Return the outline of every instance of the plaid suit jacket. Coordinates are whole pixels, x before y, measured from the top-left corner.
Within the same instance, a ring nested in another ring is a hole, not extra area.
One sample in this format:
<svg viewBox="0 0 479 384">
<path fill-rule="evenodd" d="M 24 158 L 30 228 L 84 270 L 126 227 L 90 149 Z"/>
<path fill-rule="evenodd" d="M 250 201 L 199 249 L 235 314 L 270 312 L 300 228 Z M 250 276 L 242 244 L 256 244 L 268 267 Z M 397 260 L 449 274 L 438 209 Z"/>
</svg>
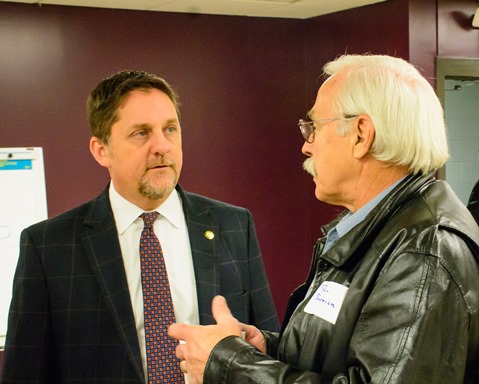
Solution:
<svg viewBox="0 0 479 384">
<path fill-rule="evenodd" d="M 144 383 L 140 351 L 117 232 L 109 200 L 107 187 L 97 198 L 66 213 L 31 226 L 22 232 L 20 243 L 20 255 L 15 276 L 3 362 L 2 383 Z M 248 210 L 186 192 L 178 186 L 188 227 L 196 280 L 201 325 L 214 323 L 211 311 L 211 299 L 219 293 L 225 296 L 235 317 L 242 322 L 253 324 L 262 329 L 278 330 L 278 320 L 268 284 L 251 214 Z M 205 237 L 205 230 L 211 230 L 216 235 L 210 240 Z"/>
</svg>

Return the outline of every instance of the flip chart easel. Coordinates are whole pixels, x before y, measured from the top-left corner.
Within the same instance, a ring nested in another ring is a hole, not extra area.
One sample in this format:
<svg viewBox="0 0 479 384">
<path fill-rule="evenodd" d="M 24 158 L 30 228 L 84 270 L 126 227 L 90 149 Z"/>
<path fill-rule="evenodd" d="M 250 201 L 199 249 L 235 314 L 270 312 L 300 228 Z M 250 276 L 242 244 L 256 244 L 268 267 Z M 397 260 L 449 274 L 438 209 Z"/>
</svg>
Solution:
<svg viewBox="0 0 479 384">
<path fill-rule="evenodd" d="M 47 210 L 46 191 L 42 148 L 38 147 L 30 148 L 0 148 L 0 348 L 4 347 L 8 314 L 11 298 L 13 278 L 18 258 L 20 233 L 27 226 L 47 218 Z"/>
</svg>

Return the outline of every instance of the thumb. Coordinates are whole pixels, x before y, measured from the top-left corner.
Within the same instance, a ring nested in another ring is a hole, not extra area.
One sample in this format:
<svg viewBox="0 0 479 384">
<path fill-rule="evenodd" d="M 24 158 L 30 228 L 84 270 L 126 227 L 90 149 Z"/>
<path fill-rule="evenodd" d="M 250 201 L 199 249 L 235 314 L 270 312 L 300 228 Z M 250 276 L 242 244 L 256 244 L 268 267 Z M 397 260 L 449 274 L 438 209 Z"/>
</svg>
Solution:
<svg viewBox="0 0 479 384">
<path fill-rule="evenodd" d="M 217 324 L 223 323 L 231 321 L 233 317 L 229 308 L 226 299 L 222 296 L 217 296 L 213 298 L 212 305 L 212 313 L 215 320 Z"/>
</svg>

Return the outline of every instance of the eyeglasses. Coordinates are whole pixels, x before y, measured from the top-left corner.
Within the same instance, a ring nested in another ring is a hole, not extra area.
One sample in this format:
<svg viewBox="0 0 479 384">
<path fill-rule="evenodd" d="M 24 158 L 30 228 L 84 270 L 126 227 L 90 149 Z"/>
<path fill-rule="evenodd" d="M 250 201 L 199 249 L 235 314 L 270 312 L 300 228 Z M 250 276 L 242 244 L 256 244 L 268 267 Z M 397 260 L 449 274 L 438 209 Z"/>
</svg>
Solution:
<svg viewBox="0 0 479 384">
<path fill-rule="evenodd" d="M 322 124 L 326 124 L 333 121 L 339 120 L 348 121 L 356 118 L 360 115 L 347 115 L 349 116 L 332 118 L 331 118 L 307 121 L 300 119 L 298 123 L 301 133 L 304 139 L 308 143 L 314 143 L 316 129 L 314 126 L 315 122 L 317 125 Z"/>
<path fill-rule="evenodd" d="M 316 128 L 314 126 L 315 123 L 319 124 L 323 124 L 342 119 L 339 117 L 336 118 L 321 119 L 319 120 L 306 121 L 302 119 L 299 120 L 298 124 L 302 135 L 304 139 L 307 143 L 313 143 L 314 141 Z"/>
</svg>

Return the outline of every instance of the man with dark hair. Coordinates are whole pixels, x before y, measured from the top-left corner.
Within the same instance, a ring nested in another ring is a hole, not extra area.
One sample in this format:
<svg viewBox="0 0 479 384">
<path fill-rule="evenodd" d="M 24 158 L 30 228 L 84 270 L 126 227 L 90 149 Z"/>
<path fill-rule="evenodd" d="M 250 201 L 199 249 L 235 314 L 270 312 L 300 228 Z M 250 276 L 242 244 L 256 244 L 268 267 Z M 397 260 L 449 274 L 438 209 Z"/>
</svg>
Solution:
<svg viewBox="0 0 479 384">
<path fill-rule="evenodd" d="M 97 162 L 109 171 L 111 182 L 97 198 L 70 211 L 25 229 L 21 236 L 20 254 L 14 282 L 4 357 L 2 383 L 177 383 L 185 381 L 174 353 L 177 341 L 166 334 L 168 325 L 176 321 L 191 324 L 210 324 L 214 322 L 210 307 L 211 299 L 218 294 L 226 296 L 237 319 L 274 331 L 279 326 L 267 279 L 252 217 L 248 210 L 184 191 L 178 184 L 182 165 L 182 137 L 177 96 L 164 80 L 146 72 L 124 71 L 104 80 L 90 94 L 87 104 L 91 133 L 90 150 Z"/>
</svg>

